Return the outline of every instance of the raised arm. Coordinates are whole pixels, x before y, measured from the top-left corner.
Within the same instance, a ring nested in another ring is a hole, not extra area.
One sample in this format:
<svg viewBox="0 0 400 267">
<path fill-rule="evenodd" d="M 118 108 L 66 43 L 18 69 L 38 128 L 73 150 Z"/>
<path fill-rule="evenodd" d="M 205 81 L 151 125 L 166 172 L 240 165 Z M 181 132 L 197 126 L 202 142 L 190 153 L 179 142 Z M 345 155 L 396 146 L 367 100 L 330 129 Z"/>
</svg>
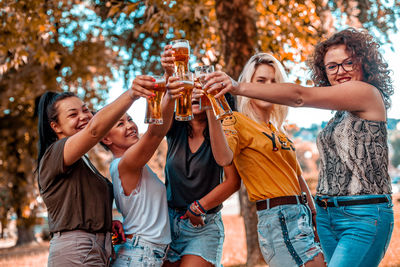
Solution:
<svg viewBox="0 0 400 267">
<path fill-rule="evenodd" d="M 162 111 L 164 123 L 162 125 L 150 124 L 145 134 L 140 138 L 138 142 L 130 147 L 123 155 L 119 163 L 118 168 L 120 175 L 121 181 L 125 194 L 128 195 L 135 189 L 138 183 L 142 169 L 144 166 L 151 158 L 162 140 L 168 131 L 172 123 L 175 103 L 175 99 L 179 96 L 179 92 L 182 90 L 181 83 L 168 83 L 168 89 L 162 101 Z M 171 77 L 171 81 L 175 81 L 176 79 Z"/>
<path fill-rule="evenodd" d="M 221 121 L 217 120 L 212 110 L 208 109 L 206 112 L 208 120 L 209 129 L 210 137 L 210 141 L 213 155 L 217 163 L 221 166 L 226 166 L 231 164 L 233 160 L 233 153 L 228 144 L 224 133 L 222 128 Z"/>
<path fill-rule="evenodd" d="M 377 88 L 367 83 L 359 81 L 351 81 L 332 86 L 320 87 L 306 87 L 292 83 L 277 83 L 269 84 L 247 83 L 238 83 L 223 72 L 215 72 L 207 76 L 207 83 L 205 86 L 209 92 L 217 90 L 222 90 L 215 96 L 218 97 L 228 92 L 238 95 L 264 100 L 273 103 L 296 107 L 310 107 L 334 110 L 344 110 L 352 112 L 363 118 L 373 120 L 384 120 L 385 109 L 383 100 Z M 220 85 L 225 84 L 224 88 Z"/>
<path fill-rule="evenodd" d="M 222 128 L 221 121 L 217 120 L 211 108 L 207 108 L 206 113 L 208 122 L 211 146 L 213 155 L 218 165 L 222 166 L 226 166 L 232 163 L 233 159 L 233 153 L 229 147 L 224 133 Z M 204 94 L 203 90 L 197 88 L 201 88 L 201 85 L 195 83 L 199 86 L 193 90 L 193 98 L 198 99 Z"/>
<path fill-rule="evenodd" d="M 129 148 L 124 154 L 119 164 L 119 169 L 130 171 L 136 171 L 141 169 L 150 159 L 159 145 L 162 140 L 168 131 L 172 123 L 174 110 L 175 100 L 179 96 L 179 92 L 183 89 L 179 87 L 180 83 L 175 83 L 171 86 L 174 89 L 168 89 L 162 101 L 162 111 L 164 123 L 160 125 L 154 124 L 150 124 L 145 134 L 141 137 L 137 143 Z M 173 76 L 170 80 L 174 81 Z M 172 84 L 168 84 L 169 88 Z"/>
<path fill-rule="evenodd" d="M 65 166 L 69 166 L 73 164 L 99 142 L 128 109 L 134 101 L 138 99 L 140 94 L 130 89 L 124 93 L 114 101 L 99 111 L 89 122 L 84 129 L 83 129 L 69 138 L 66 142 L 64 149 L 64 162 Z M 132 86 L 141 89 L 138 91 L 147 90 L 143 88 L 153 88 L 155 84 L 154 79 L 150 76 L 137 76 Z"/>
</svg>

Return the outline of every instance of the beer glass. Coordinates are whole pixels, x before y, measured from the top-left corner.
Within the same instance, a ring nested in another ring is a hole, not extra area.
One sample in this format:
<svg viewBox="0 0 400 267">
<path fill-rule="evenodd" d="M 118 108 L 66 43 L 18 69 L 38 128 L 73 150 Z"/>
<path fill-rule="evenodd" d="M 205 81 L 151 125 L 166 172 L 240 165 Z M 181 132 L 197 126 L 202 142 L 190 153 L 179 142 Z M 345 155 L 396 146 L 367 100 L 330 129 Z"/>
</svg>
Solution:
<svg viewBox="0 0 400 267">
<path fill-rule="evenodd" d="M 190 52 L 189 40 L 180 39 L 176 40 L 175 40 L 171 41 L 172 49 L 175 53 L 174 52 L 175 62 L 175 72 L 181 75 L 185 74 L 188 70 L 188 64 Z"/>
<path fill-rule="evenodd" d="M 161 103 L 163 97 L 166 91 L 166 81 L 164 77 L 165 76 L 154 76 L 152 77 L 156 80 L 155 82 L 158 86 L 154 88 L 151 90 L 155 95 L 154 97 L 146 98 L 147 102 L 146 107 L 145 123 L 150 124 L 163 124 L 162 112 Z"/>
<path fill-rule="evenodd" d="M 211 104 L 214 113 L 217 119 L 221 120 L 226 117 L 232 115 L 233 113 L 229 105 L 226 100 L 225 96 L 222 96 L 218 98 L 213 97 L 219 92 L 215 91 L 211 94 L 207 93 L 204 89 L 204 92 L 208 98 Z M 207 65 L 203 66 L 199 66 L 195 68 L 195 73 L 197 78 L 198 77 L 201 84 L 202 84 L 203 87 L 206 82 L 205 81 L 205 76 L 210 73 L 214 72 L 214 66 L 210 65 Z"/>
<path fill-rule="evenodd" d="M 211 104 L 207 96 L 203 90 L 203 93 L 199 100 L 199 109 L 200 111 L 204 111 L 209 108 L 209 109 L 213 109 L 212 108 Z M 201 90 L 202 90 L 202 85 L 199 80 L 199 77 L 196 76 L 195 81 L 195 88 Z"/>
<path fill-rule="evenodd" d="M 176 104 L 175 119 L 179 121 L 188 121 L 192 119 L 193 119 L 192 108 L 192 93 L 194 86 L 193 74 L 190 72 L 186 72 L 182 74 L 176 76 L 179 77 L 179 78 L 178 82 L 182 82 L 183 84 L 184 89 L 181 93 L 181 94 L 176 100 Z"/>
</svg>

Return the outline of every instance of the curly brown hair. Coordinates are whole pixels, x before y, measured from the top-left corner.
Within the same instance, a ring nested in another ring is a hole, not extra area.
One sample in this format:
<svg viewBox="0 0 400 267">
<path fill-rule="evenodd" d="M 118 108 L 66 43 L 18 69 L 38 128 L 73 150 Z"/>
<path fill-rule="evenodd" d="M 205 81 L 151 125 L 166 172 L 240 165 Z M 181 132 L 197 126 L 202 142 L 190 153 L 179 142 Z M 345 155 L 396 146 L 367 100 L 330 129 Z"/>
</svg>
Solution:
<svg viewBox="0 0 400 267">
<path fill-rule="evenodd" d="M 328 39 L 318 44 L 315 48 L 314 54 L 308 59 L 308 64 L 311 70 L 311 78 L 315 84 L 315 86 L 331 86 L 325 70 L 324 61 L 325 55 L 330 47 L 343 44 L 346 46 L 346 50 L 352 57 L 356 61 L 360 62 L 361 64 L 364 77 L 363 81 L 375 86 L 381 93 L 383 97 L 386 109 L 390 107 L 390 97 L 393 93 L 392 80 L 390 76 L 391 72 L 378 49 L 380 46 L 367 31 L 357 30 L 353 28 L 348 28 L 335 34 Z"/>
</svg>

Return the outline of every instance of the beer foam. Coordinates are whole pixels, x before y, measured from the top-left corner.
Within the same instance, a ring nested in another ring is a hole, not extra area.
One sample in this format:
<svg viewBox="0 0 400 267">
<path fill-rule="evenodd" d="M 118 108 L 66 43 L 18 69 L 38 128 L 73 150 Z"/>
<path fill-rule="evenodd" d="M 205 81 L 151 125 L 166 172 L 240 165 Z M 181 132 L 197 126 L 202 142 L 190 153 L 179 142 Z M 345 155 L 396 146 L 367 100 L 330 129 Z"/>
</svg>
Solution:
<svg viewBox="0 0 400 267">
<path fill-rule="evenodd" d="M 174 43 L 172 47 L 173 48 L 188 48 L 188 45 L 187 44 L 182 42 L 183 43 Z"/>
<path fill-rule="evenodd" d="M 165 82 L 165 78 L 163 77 L 161 78 L 156 78 L 155 81 L 156 83 L 160 83 Z"/>
<path fill-rule="evenodd" d="M 194 82 L 192 81 L 179 81 L 177 82 L 181 82 L 185 84 L 194 85 Z"/>
</svg>

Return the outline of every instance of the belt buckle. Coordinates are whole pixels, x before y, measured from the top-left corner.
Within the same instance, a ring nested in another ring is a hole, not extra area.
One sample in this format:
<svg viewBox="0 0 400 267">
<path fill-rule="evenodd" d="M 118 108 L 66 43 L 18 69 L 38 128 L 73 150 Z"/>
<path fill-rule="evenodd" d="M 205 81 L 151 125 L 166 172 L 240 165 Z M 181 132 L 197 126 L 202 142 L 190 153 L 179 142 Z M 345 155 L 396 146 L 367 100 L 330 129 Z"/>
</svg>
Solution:
<svg viewBox="0 0 400 267">
<path fill-rule="evenodd" d="M 326 210 L 328 206 L 327 201 L 328 203 L 328 199 L 326 197 L 325 199 L 321 199 L 321 202 L 324 203 L 323 209 L 324 208 Z"/>
<path fill-rule="evenodd" d="M 306 204 L 308 203 L 307 197 L 307 194 L 304 192 L 302 192 L 301 196 L 305 205 Z"/>
</svg>

